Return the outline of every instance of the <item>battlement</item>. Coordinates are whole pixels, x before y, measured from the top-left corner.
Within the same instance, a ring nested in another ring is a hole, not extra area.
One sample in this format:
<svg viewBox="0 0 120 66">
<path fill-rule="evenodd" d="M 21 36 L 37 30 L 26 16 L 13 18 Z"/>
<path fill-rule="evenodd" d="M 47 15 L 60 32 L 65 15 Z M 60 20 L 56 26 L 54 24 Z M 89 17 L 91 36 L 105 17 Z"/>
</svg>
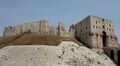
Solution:
<svg viewBox="0 0 120 66">
<path fill-rule="evenodd" d="M 5 27 L 4 34 L 2 35 L 7 36 L 12 36 L 21 34 L 25 32 L 29 32 L 38 34 L 39 35 L 52 35 L 61 36 L 65 36 L 67 31 L 65 27 L 64 28 L 64 23 L 62 22 L 60 22 L 58 26 L 51 26 L 47 20 L 39 20 L 41 21 L 37 21 L 26 23 L 20 24 L 16 26 L 11 26 Z M 68 32 L 67 34 L 69 34 Z"/>
</svg>

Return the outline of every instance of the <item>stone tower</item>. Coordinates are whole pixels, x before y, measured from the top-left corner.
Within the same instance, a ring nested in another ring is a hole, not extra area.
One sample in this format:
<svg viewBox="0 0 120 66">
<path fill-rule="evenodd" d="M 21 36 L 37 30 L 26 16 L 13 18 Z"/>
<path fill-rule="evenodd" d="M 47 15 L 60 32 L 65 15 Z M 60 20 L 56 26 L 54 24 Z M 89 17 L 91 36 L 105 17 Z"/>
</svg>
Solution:
<svg viewBox="0 0 120 66">
<path fill-rule="evenodd" d="M 58 36 L 64 36 L 65 34 L 65 30 L 64 23 L 63 22 L 59 22 L 58 29 Z"/>
<path fill-rule="evenodd" d="M 87 17 L 75 25 L 75 37 L 88 46 L 93 48 L 97 48 L 110 47 L 116 46 L 118 43 L 118 42 L 115 32 L 115 28 L 112 21 L 107 19 L 102 18 L 94 16 L 89 16 Z"/>
<path fill-rule="evenodd" d="M 4 36 L 14 36 L 15 34 L 15 27 L 11 26 L 7 26 L 9 27 L 5 27 L 5 29 L 3 35 Z"/>
<path fill-rule="evenodd" d="M 41 20 L 43 21 L 39 21 L 39 31 L 41 35 L 49 35 L 49 26 L 50 28 L 49 23 L 47 20 Z"/>
</svg>

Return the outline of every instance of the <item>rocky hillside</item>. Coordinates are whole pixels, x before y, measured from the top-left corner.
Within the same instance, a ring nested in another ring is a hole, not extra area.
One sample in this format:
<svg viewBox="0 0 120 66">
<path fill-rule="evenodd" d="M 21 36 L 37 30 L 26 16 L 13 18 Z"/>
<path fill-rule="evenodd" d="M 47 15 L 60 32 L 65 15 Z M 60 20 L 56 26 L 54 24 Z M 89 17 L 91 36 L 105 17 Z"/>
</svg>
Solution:
<svg viewBox="0 0 120 66">
<path fill-rule="evenodd" d="M 98 53 L 94 51 L 83 46 L 79 46 L 79 45 L 73 42 L 63 42 L 57 46 L 40 45 L 21 45 L 17 46 L 13 45 L 14 46 L 8 46 L 1 49 L 0 50 L 0 66 L 116 66 L 106 55 L 101 52 L 102 53 Z"/>
<path fill-rule="evenodd" d="M 75 39 L 67 37 L 53 36 L 48 35 L 50 36 L 44 36 L 46 35 L 42 36 L 31 33 L 30 34 L 28 33 L 24 33 L 26 34 L 19 35 L 8 37 L 1 37 L 0 40 L 0 48 L 2 48 L 6 46 L 13 45 L 49 45 L 56 46 L 60 44 L 62 40 L 63 41 L 73 41 L 79 44 L 80 44 L 79 41 L 78 41 Z"/>
</svg>

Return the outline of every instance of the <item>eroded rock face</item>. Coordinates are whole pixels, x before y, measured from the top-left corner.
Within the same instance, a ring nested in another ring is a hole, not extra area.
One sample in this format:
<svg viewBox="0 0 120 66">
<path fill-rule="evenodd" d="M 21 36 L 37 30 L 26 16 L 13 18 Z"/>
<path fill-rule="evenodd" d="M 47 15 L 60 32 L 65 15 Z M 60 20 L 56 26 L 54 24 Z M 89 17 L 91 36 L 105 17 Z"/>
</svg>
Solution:
<svg viewBox="0 0 120 66">
<path fill-rule="evenodd" d="M 0 50 L 0 66 L 116 66 L 106 55 L 102 54 L 100 54 L 100 55 L 93 51 L 83 46 L 78 46 L 76 43 L 72 42 L 63 42 L 58 46 L 54 46 L 38 45 L 26 45 L 12 46 L 8 46 Z"/>
</svg>

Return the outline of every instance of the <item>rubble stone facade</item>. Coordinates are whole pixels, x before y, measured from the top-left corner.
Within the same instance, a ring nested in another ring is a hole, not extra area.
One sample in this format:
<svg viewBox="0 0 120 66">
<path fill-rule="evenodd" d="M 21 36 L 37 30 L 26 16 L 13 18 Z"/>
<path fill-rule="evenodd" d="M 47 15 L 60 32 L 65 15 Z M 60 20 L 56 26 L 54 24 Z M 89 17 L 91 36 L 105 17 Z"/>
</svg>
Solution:
<svg viewBox="0 0 120 66">
<path fill-rule="evenodd" d="M 118 40 L 116 35 L 115 32 L 115 28 L 112 21 L 107 19 L 102 18 L 94 16 L 89 16 L 87 17 L 75 25 L 75 37 L 88 46 L 94 48 L 98 48 L 109 47 L 113 47 L 117 45 L 118 44 Z"/>
</svg>

